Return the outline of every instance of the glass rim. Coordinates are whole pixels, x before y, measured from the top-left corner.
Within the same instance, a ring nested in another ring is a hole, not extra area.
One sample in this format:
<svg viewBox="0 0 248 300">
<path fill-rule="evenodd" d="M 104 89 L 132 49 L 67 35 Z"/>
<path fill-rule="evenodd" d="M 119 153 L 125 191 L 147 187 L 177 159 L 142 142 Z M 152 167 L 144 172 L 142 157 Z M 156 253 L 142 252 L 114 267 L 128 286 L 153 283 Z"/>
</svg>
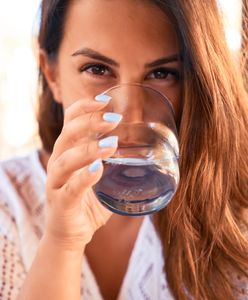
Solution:
<svg viewBox="0 0 248 300">
<path fill-rule="evenodd" d="M 165 99 L 167 104 L 168 104 L 170 109 L 172 113 L 174 118 L 175 118 L 175 112 L 172 104 L 168 97 L 160 91 L 148 85 L 143 84 L 139 83 L 125 83 L 121 84 L 115 85 L 102 92 L 101 94 L 105 94 L 111 91 L 120 87 L 127 86 L 137 86 L 150 89 L 159 94 Z"/>
</svg>

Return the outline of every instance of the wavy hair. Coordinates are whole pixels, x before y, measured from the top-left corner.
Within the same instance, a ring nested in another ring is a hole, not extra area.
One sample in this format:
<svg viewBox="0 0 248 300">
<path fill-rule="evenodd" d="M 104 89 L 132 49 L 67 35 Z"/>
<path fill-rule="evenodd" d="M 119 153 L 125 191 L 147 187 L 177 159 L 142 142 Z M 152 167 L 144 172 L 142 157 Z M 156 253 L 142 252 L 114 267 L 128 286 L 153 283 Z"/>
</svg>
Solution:
<svg viewBox="0 0 248 300">
<path fill-rule="evenodd" d="M 219 300 L 228 299 L 232 300 L 237 299 L 237 289 L 234 274 L 245 276 L 248 282 L 248 242 L 245 236 L 247 228 L 245 213 L 248 207 L 248 109 L 247 86 L 247 40 L 245 36 L 247 29 L 247 0 L 244 1 L 243 16 L 243 34 L 242 52 L 238 60 L 232 56 L 225 40 L 221 14 L 216 0 L 148 0 L 160 7 L 171 19 L 175 26 L 182 50 L 184 75 L 183 90 L 183 110 L 179 135 L 180 145 L 180 183 L 176 194 L 169 206 L 155 215 L 154 220 L 163 245 L 167 280 L 175 299 L 184 300 L 188 299 L 203 300 L 210 299 Z M 63 28 L 69 1 L 55 0 L 43 0 L 39 44 L 51 60 L 55 60 L 63 35 Z M 54 99 L 44 76 L 40 70 L 41 93 L 38 119 L 40 135 L 45 149 L 51 153 L 55 141 L 61 131 L 63 123 L 63 109 Z"/>
</svg>

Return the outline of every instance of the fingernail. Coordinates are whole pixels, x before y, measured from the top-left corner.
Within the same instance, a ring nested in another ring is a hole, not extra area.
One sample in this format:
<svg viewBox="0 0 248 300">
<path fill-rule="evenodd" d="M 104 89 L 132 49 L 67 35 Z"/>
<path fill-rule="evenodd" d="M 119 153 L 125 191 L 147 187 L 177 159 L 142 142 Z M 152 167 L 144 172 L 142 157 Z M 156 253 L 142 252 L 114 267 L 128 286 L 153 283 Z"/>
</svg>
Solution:
<svg viewBox="0 0 248 300">
<path fill-rule="evenodd" d="M 123 116 L 121 114 L 115 113 L 106 113 L 103 115 L 103 119 L 108 122 L 118 122 L 122 120 Z"/>
<path fill-rule="evenodd" d="M 107 102 L 111 100 L 112 98 L 112 97 L 105 94 L 100 94 L 96 96 L 95 99 L 96 101 L 101 102 Z"/>
<path fill-rule="evenodd" d="M 118 140 L 118 136 L 112 136 L 105 138 L 99 141 L 99 144 L 98 144 L 100 148 L 109 148 L 117 146 Z"/>
<path fill-rule="evenodd" d="M 88 169 L 89 171 L 89 172 L 93 173 L 99 170 L 101 166 L 101 159 L 98 159 L 96 160 L 90 165 Z"/>
</svg>

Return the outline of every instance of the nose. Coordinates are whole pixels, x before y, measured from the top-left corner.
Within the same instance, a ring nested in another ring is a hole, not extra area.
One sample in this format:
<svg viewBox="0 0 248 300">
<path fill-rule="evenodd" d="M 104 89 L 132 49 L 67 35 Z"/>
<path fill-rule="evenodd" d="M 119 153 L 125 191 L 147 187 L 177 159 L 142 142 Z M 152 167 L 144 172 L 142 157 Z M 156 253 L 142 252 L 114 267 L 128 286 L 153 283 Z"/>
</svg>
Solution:
<svg viewBox="0 0 248 300">
<path fill-rule="evenodd" d="M 124 85 L 120 89 L 116 89 L 112 94 L 112 98 L 111 102 L 113 107 L 113 111 L 119 113 L 123 115 L 123 123 L 127 123 L 132 124 L 140 123 L 144 121 L 145 99 L 146 97 L 145 92 L 143 89 L 133 86 Z"/>
</svg>

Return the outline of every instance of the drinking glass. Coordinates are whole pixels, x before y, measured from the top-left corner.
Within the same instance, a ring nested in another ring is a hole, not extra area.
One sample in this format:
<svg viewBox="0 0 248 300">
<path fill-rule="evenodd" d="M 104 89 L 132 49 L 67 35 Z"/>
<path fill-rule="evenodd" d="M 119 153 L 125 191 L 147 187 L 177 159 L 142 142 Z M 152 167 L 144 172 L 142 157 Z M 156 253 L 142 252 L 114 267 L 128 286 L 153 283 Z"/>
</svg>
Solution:
<svg viewBox="0 0 248 300">
<path fill-rule="evenodd" d="M 172 199 L 176 191 L 179 181 L 179 168 L 178 164 L 179 152 L 177 130 L 173 108 L 171 103 L 164 94 L 151 87 L 139 84 L 122 84 L 111 88 L 101 93 L 111 96 L 112 98 L 104 111 L 122 114 L 123 118 L 116 128 L 107 134 L 98 134 L 99 139 L 114 135 L 119 136 L 118 148 L 113 156 L 103 161 L 104 170 L 101 179 L 94 185 L 93 189 L 97 197 L 103 205 L 113 212 L 123 215 L 133 215 L 135 216 L 149 214 L 156 212 L 167 206 Z"/>
</svg>

